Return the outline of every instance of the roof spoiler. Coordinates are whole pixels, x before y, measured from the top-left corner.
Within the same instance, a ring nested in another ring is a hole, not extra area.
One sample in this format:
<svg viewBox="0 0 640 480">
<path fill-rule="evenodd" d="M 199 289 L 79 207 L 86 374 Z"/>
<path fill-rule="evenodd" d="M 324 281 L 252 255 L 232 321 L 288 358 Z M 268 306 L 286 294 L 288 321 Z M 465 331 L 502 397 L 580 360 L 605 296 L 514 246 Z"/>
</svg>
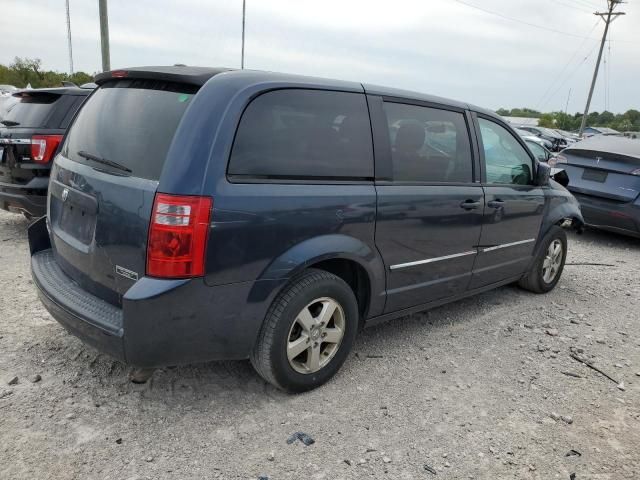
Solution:
<svg viewBox="0 0 640 480">
<path fill-rule="evenodd" d="M 178 65 L 176 66 L 142 67 L 128 68 L 108 71 L 97 74 L 94 78 L 94 82 L 99 86 L 109 81 L 116 79 L 126 79 L 161 80 L 166 81 L 194 85 L 199 87 L 205 84 L 210 78 L 219 73 L 232 70 L 227 68 L 218 68 L 196 67 Z"/>
</svg>

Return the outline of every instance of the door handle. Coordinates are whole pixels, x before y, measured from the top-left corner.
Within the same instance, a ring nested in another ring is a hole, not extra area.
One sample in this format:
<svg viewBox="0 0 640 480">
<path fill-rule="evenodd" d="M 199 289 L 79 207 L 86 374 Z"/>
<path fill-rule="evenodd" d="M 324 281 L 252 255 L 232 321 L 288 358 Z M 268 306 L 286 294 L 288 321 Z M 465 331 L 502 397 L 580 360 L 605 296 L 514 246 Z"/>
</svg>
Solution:
<svg viewBox="0 0 640 480">
<path fill-rule="evenodd" d="M 460 204 L 460 207 L 466 210 L 470 210 L 477 209 L 482 204 L 478 201 L 474 201 L 470 199 L 466 200 Z"/>
<path fill-rule="evenodd" d="M 498 209 L 503 207 L 505 202 L 499 199 L 497 199 L 495 200 L 490 201 L 486 204 L 491 208 L 493 208 Z"/>
</svg>

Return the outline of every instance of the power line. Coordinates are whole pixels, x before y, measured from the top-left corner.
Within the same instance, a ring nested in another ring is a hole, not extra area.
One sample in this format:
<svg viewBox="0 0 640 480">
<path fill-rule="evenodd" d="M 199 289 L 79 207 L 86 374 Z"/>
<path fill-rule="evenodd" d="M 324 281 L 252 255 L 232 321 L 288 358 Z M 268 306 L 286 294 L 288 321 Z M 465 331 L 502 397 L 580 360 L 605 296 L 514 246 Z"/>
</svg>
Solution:
<svg viewBox="0 0 640 480">
<path fill-rule="evenodd" d="M 453 0 L 453 1 L 466 6 L 503 19 L 517 23 L 523 24 L 538 29 L 558 34 L 572 37 L 596 41 L 598 39 L 585 37 L 567 32 L 532 23 L 505 15 L 501 13 L 494 11 L 469 3 L 463 0 Z M 621 40 L 617 43 L 628 43 L 637 44 L 637 42 L 621 41 Z"/>
<path fill-rule="evenodd" d="M 499 17 L 503 19 L 526 25 L 532 27 L 551 32 L 576 38 L 591 40 L 596 40 L 591 38 L 559 30 L 532 23 L 511 17 L 502 14 L 498 12 L 492 11 L 479 6 L 468 3 L 462 0 L 452 0 L 461 4 L 474 9 L 479 10 L 485 13 Z"/>
<path fill-rule="evenodd" d="M 574 68 L 568 75 L 559 85 L 557 89 L 553 91 L 553 92 L 548 98 L 549 100 L 555 97 L 557 94 L 564 86 L 587 61 L 591 57 L 597 48 L 596 44 L 591 50 Z"/>
<path fill-rule="evenodd" d="M 598 5 L 593 3 L 586 0 L 566 0 L 578 5 L 591 9 L 595 9 L 599 8 Z"/>
<path fill-rule="evenodd" d="M 551 3 L 573 9 L 584 13 L 588 13 L 591 14 L 592 12 L 591 10 L 587 10 L 587 8 L 583 6 L 577 6 L 573 4 L 564 3 L 559 0 L 549 0 Z"/>
<path fill-rule="evenodd" d="M 559 72 L 539 100 L 536 105 L 536 110 L 543 106 L 545 101 L 548 101 L 551 97 L 547 98 L 547 96 L 553 88 L 555 84 L 562 76 L 569 66 L 573 61 L 581 50 L 587 41 L 588 36 L 592 33 L 599 24 L 600 20 L 596 20 L 596 21 L 590 30 L 588 34 L 571 56 L 564 66 Z"/>
</svg>

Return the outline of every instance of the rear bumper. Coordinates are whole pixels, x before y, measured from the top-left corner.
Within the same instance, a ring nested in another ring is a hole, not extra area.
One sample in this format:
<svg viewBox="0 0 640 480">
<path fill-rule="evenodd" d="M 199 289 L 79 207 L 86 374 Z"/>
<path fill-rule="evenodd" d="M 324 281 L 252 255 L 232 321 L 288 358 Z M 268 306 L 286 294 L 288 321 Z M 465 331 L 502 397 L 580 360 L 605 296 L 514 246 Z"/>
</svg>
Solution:
<svg viewBox="0 0 640 480">
<path fill-rule="evenodd" d="M 595 227 L 636 236 L 640 236 L 640 204 L 631 202 L 620 202 L 599 197 L 597 197 L 576 192 L 571 192 L 581 205 L 581 210 L 586 224 Z"/>
<path fill-rule="evenodd" d="M 0 183 L 0 208 L 7 210 L 16 210 L 23 211 L 34 217 L 40 217 L 46 214 L 46 209 L 47 189 L 37 189 L 27 188 L 19 185 L 13 186 L 6 184 Z"/>
<path fill-rule="evenodd" d="M 84 291 L 63 272 L 55 261 L 52 249 L 36 252 L 31 259 L 32 276 L 42 302 L 53 317 L 71 333 L 97 349 L 121 360 L 125 361 L 123 337 L 123 317 L 122 310 Z"/>
<path fill-rule="evenodd" d="M 51 248 L 32 253 L 32 274 L 42 302 L 51 315 L 72 334 L 99 350 L 129 364 L 142 367 L 158 367 L 214 360 L 248 359 L 275 289 L 273 282 L 251 282 L 209 287 L 201 278 L 186 280 L 162 280 L 144 277 L 136 282 L 123 298 L 122 308 L 115 307 L 85 291 L 61 270 Z"/>
</svg>

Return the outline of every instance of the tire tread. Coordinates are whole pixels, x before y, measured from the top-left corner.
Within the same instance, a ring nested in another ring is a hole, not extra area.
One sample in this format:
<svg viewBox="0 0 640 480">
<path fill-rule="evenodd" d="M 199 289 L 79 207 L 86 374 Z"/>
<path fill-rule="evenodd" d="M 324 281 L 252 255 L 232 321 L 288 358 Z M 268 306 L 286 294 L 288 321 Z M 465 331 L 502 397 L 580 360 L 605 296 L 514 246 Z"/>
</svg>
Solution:
<svg viewBox="0 0 640 480">
<path fill-rule="evenodd" d="M 315 269 L 308 269 L 292 279 L 288 287 L 284 289 L 275 299 L 268 310 L 255 346 L 250 355 L 250 360 L 254 368 L 263 379 L 281 389 L 287 389 L 283 385 L 278 382 L 275 376 L 270 353 L 276 341 L 276 328 L 282 317 L 286 308 L 291 301 L 308 287 L 321 280 L 331 280 L 341 282 L 348 286 L 343 280 L 335 275 L 323 270 Z"/>
</svg>

